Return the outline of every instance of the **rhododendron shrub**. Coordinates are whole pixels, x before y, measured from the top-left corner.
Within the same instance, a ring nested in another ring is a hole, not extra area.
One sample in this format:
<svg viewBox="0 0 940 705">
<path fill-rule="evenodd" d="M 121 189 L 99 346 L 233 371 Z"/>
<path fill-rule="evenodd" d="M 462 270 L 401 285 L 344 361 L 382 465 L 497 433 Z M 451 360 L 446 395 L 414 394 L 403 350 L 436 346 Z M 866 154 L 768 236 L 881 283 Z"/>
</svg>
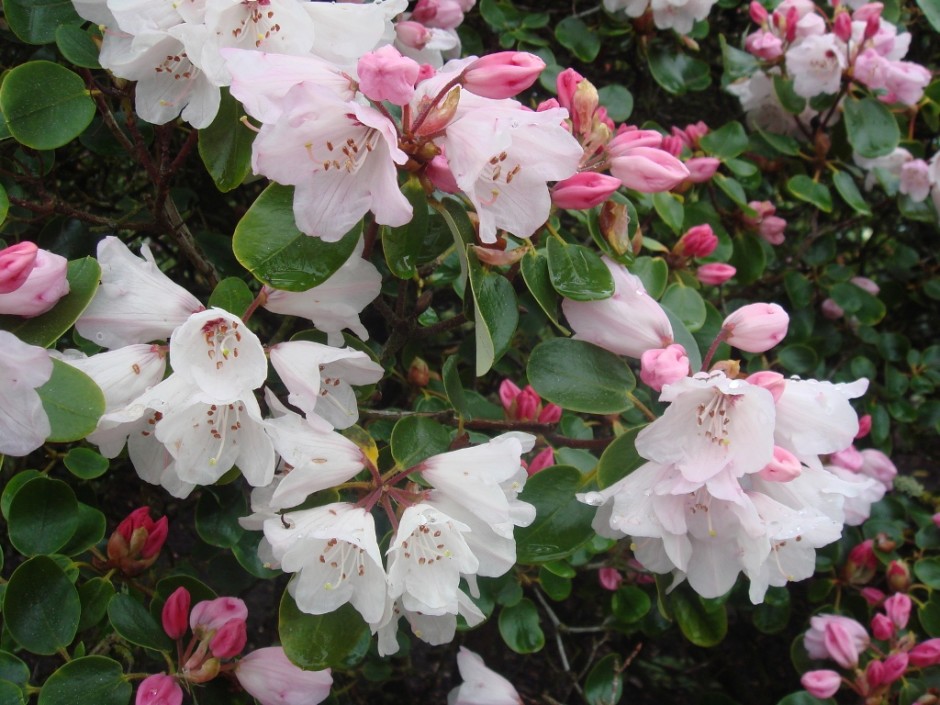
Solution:
<svg viewBox="0 0 940 705">
<path fill-rule="evenodd" d="M 577 703 L 770 702 L 932 703 L 940 699 L 940 536 L 935 495 L 940 352 L 933 334 L 940 292 L 935 250 L 940 204 L 940 83 L 935 81 L 937 4 L 613 1 L 537 8 L 512 0 L 244 1 L 155 4 L 77 0 L 66 4 L 5 3 L 0 108 L 0 509 L 5 522 L 0 702 L 37 703 L 307 705 L 323 702 Z"/>
</svg>

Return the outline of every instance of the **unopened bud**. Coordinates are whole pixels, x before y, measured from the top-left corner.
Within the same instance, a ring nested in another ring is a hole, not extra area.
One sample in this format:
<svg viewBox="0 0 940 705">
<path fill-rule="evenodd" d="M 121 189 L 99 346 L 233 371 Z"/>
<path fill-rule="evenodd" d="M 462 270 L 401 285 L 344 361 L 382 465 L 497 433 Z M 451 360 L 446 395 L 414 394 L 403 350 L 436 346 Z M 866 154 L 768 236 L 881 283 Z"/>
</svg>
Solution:
<svg viewBox="0 0 940 705">
<path fill-rule="evenodd" d="M 161 616 L 163 629 L 171 639 L 179 639 L 187 632 L 191 597 L 187 589 L 183 587 L 179 587 L 169 596 L 164 604 Z"/>
<path fill-rule="evenodd" d="M 430 378 L 430 370 L 427 362 L 420 358 L 416 357 L 412 361 L 408 371 L 407 378 L 409 383 L 418 387 L 425 387 L 429 384 Z"/>
<path fill-rule="evenodd" d="M 755 24 L 762 25 L 768 20 L 768 12 L 761 3 L 756 0 L 752 0 L 749 6 L 749 14 L 751 19 Z"/>
<path fill-rule="evenodd" d="M 862 585 L 868 583 L 875 575 L 877 568 L 877 560 L 874 551 L 872 538 L 858 544 L 850 551 L 845 565 L 843 569 L 843 576 L 848 583 L 855 585 Z"/>
<path fill-rule="evenodd" d="M 225 659 L 232 658 L 240 653 L 244 648 L 247 642 L 246 622 L 242 620 L 231 620 L 222 626 L 211 639 L 209 647 L 213 655 L 219 659 Z"/>
<path fill-rule="evenodd" d="M 621 185 L 620 180 L 612 176 L 593 172 L 580 172 L 556 184 L 551 190 L 551 196 L 553 204 L 560 208 L 578 210 L 586 210 L 605 202 Z"/>
<path fill-rule="evenodd" d="M 889 563 L 886 573 L 888 586 L 892 590 L 896 592 L 905 592 L 910 588 L 911 582 L 911 576 L 910 569 L 906 563 L 898 560 L 894 560 Z"/>
<path fill-rule="evenodd" d="M 754 353 L 762 353 L 773 347 L 786 336 L 790 316 L 778 304 L 756 303 L 746 305 L 736 310 L 726 318 L 721 329 L 726 335 L 725 340 L 728 344 L 741 350 Z"/>
<path fill-rule="evenodd" d="M 616 591 L 620 586 L 624 579 L 622 574 L 614 568 L 608 567 L 599 568 L 598 577 L 599 582 L 604 589 L 611 591 Z"/>
<path fill-rule="evenodd" d="M 712 254 L 718 245 L 718 238 L 709 224 L 701 224 L 693 227 L 684 233 L 673 249 L 675 254 L 686 257 L 706 257 Z"/>
<path fill-rule="evenodd" d="M 876 547 L 880 552 L 888 553 L 894 550 L 897 545 L 895 541 L 882 532 L 877 534 L 875 540 Z"/>
<path fill-rule="evenodd" d="M 140 507 L 125 518 L 112 533 L 107 545 L 108 565 L 118 569 L 125 575 L 134 576 L 149 568 L 156 560 L 168 534 L 168 520 L 164 516 L 155 522 L 149 517 L 149 507 Z"/>
<path fill-rule="evenodd" d="M 0 250 L 0 294 L 6 294 L 17 290 L 27 279 L 34 267 L 38 252 L 38 248 L 34 243 L 25 241 Z"/>
<path fill-rule="evenodd" d="M 139 684 L 135 701 L 135 705 L 181 705 L 183 698 L 183 692 L 176 678 L 165 674 L 155 674 L 147 677 Z"/>
<path fill-rule="evenodd" d="M 707 263 L 699 266 L 696 271 L 696 277 L 703 285 L 719 286 L 734 277 L 736 273 L 736 268 L 730 264 L 722 263 Z"/>
<path fill-rule="evenodd" d="M 833 32 L 838 38 L 844 42 L 848 42 L 851 37 L 852 31 L 852 21 L 850 15 L 846 12 L 838 12 L 834 18 L 833 27 Z"/>
<path fill-rule="evenodd" d="M 462 84 L 469 91 L 477 95 L 493 99 L 511 98 L 532 85 L 545 67 L 545 62 L 539 57 L 527 52 L 513 51 L 504 51 L 481 57 L 469 65 L 463 72 Z"/>
<path fill-rule="evenodd" d="M 889 641 L 895 634 L 896 628 L 893 622 L 886 615 L 878 613 L 872 619 L 871 624 L 873 636 L 877 639 L 884 641 Z"/>
</svg>

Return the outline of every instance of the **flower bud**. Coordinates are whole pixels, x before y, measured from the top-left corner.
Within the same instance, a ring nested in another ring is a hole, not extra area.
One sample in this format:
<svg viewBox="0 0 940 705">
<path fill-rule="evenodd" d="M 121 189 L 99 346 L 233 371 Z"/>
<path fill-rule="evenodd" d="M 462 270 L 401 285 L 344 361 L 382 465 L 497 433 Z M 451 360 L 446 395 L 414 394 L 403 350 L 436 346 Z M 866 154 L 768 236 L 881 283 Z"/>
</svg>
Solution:
<svg viewBox="0 0 940 705">
<path fill-rule="evenodd" d="M 895 624 L 885 615 L 878 613 L 872 619 L 871 624 L 873 636 L 877 639 L 887 641 L 894 637 L 896 630 Z"/>
<path fill-rule="evenodd" d="M 32 242 L 25 241 L 0 250 L 0 294 L 10 293 L 18 289 L 27 279 L 34 267 L 38 251 L 38 247 Z"/>
<path fill-rule="evenodd" d="M 413 21 L 402 21 L 395 23 L 396 38 L 405 46 L 421 51 L 432 38 L 432 34 L 430 30 L 421 23 Z"/>
<path fill-rule="evenodd" d="M 210 658 L 199 663 L 190 665 L 189 661 L 184 667 L 183 671 L 187 680 L 193 683 L 204 683 L 214 679 L 219 673 L 221 668 L 221 664 L 218 658 Z"/>
<path fill-rule="evenodd" d="M 641 356 L 641 380 L 657 392 L 661 392 L 664 386 L 675 382 L 689 375 L 691 370 L 689 359 L 683 346 L 679 344 L 671 344 L 664 348 L 647 350 Z"/>
<path fill-rule="evenodd" d="M 720 160 L 712 157 L 693 157 L 684 163 L 690 174 L 688 180 L 694 184 L 704 183 L 711 179 L 717 171 L 721 164 Z"/>
<path fill-rule="evenodd" d="M 660 148 L 672 155 L 672 156 L 679 157 L 685 144 L 679 136 L 673 135 L 663 137 Z"/>
<path fill-rule="evenodd" d="M 553 403 L 549 403 L 540 410 L 538 414 L 537 421 L 544 424 L 554 424 L 561 420 L 562 411 L 561 407 Z"/>
<path fill-rule="evenodd" d="M 882 2 L 871 2 L 863 5 L 855 10 L 852 15 L 853 21 L 866 22 L 872 19 L 880 20 L 884 6 Z"/>
<path fill-rule="evenodd" d="M 528 476 L 532 476 L 542 470 L 555 464 L 553 448 L 549 446 L 538 453 L 526 466 L 526 471 Z"/>
<path fill-rule="evenodd" d="M 878 659 L 874 659 L 867 664 L 865 672 L 865 680 L 869 689 L 875 689 L 881 686 L 884 682 L 884 663 Z"/>
<path fill-rule="evenodd" d="M 538 412 L 541 401 L 540 397 L 530 385 L 527 385 L 515 399 L 515 409 L 511 412 L 513 419 L 521 421 L 529 421 L 534 420 Z"/>
<path fill-rule="evenodd" d="M 587 80 L 583 80 L 578 83 L 573 95 L 570 112 L 574 135 L 584 135 L 589 132 L 593 122 L 593 118 L 599 107 L 599 94 L 594 84 Z"/>
<path fill-rule="evenodd" d="M 684 233 L 673 249 L 675 254 L 687 257 L 706 257 L 713 253 L 719 243 L 710 224 L 701 224 L 693 227 Z"/>
<path fill-rule="evenodd" d="M 573 69 L 568 68 L 558 74 L 556 81 L 556 88 L 560 105 L 570 111 L 573 105 L 574 95 L 578 86 L 585 78 Z"/>
<path fill-rule="evenodd" d="M 246 621 L 248 612 L 244 602 L 240 599 L 232 597 L 223 597 L 199 602 L 194 606 L 190 615 L 190 625 L 194 633 L 199 639 L 204 634 L 218 630 L 228 622 L 233 620 Z"/>
<path fill-rule="evenodd" d="M 860 452 L 862 463 L 860 473 L 877 480 L 883 484 L 887 490 L 892 490 L 894 479 L 897 474 L 897 468 L 887 455 L 876 449 L 866 449 Z"/>
<path fill-rule="evenodd" d="M 544 60 L 528 52 L 506 51 L 483 56 L 472 63 L 463 71 L 462 84 L 468 91 L 483 97 L 495 99 L 511 98 L 532 85 L 545 67 Z"/>
<path fill-rule="evenodd" d="M 654 193 L 668 191 L 681 183 L 689 177 L 690 172 L 683 163 L 659 147 L 663 137 L 654 131 L 644 130 L 621 131 L 608 145 L 608 151 L 610 158 L 610 173 L 629 188 L 645 193 Z"/>
<path fill-rule="evenodd" d="M 833 670 L 819 670 L 809 671 L 803 674 L 801 681 L 802 686 L 813 696 L 817 698 L 824 699 L 832 697 L 839 689 L 841 685 L 841 675 Z"/>
<path fill-rule="evenodd" d="M 244 620 L 231 620 L 223 625 L 212 638 L 209 645 L 210 650 L 217 659 L 227 659 L 238 655 L 244 648 L 247 642 L 246 624 Z"/>
<path fill-rule="evenodd" d="M 863 598 L 870 606 L 875 607 L 881 604 L 885 598 L 885 593 L 876 588 L 870 587 L 866 587 L 861 590 L 860 593 Z"/>
<path fill-rule="evenodd" d="M 66 276 L 69 262 L 63 257 L 48 251 L 39 249 L 35 254 L 33 265 L 26 277 L 16 288 L 8 293 L 0 293 L 0 314 L 10 314 L 29 318 L 37 316 L 53 308 L 60 298 L 67 294 L 70 289 Z"/>
<path fill-rule="evenodd" d="M 578 210 L 586 210 L 605 202 L 620 187 L 621 182 L 613 176 L 591 172 L 581 172 L 556 184 L 551 190 L 551 197 L 553 204 L 560 208 Z"/>
<path fill-rule="evenodd" d="M 850 584 L 861 585 L 870 581 L 875 575 L 877 568 L 877 559 L 874 552 L 872 538 L 858 544 L 850 551 L 845 565 L 843 569 L 843 576 Z"/>
<path fill-rule="evenodd" d="M 719 286 L 735 276 L 736 272 L 736 268 L 731 265 L 724 263 L 707 263 L 699 266 L 696 271 L 696 277 L 702 284 L 712 286 Z"/>
<path fill-rule="evenodd" d="M 458 193 L 460 189 L 450 168 L 448 160 L 443 153 L 432 158 L 425 168 L 425 173 L 433 185 L 438 189 L 446 193 Z"/>
<path fill-rule="evenodd" d="M 770 244 L 775 246 L 782 244 L 785 238 L 784 231 L 787 224 L 786 220 L 777 216 L 771 215 L 764 218 L 757 229 L 759 236 Z"/>
<path fill-rule="evenodd" d="M 304 705 L 315 705 L 328 698 L 332 682 L 330 669 L 319 671 L 306 671 L 293 664 L 287 657 L 281 647 L 268 647 L 253 651 L 240 660 L 235 669 L 235 675 L 242 687 L 262 705 L 284 705 L 288 703 L 304 703 Z"/>
<path fill-rule="evenodd" d="M 896 593 L 885 600 L 884 605 L 885 612 L 892 622 L 900 629 L 904 629 L 907 625 L 910 617 L 912 606 L 911 598 L 907 594 L 901 593 Z"/>
<path fill-rule="evenodd" d="M 428 27 L 443 29 L 453 29 L 459 26 L 464 20 L 464 13 L 459 2 L 455 0 L 420 0 L 412 11 L 411 19 L 421 23 Z"/>
<path fill-rule="evenodd" d="M 910 569 L 905 562 L 897 560 L 892 560 L 889 564 L 886 571 L 887 582 L 890 589 L 895 592 L 905 592 L 910 588 L 911 582 L 911 578 Z M 890 549 L 881 549 L 887 551 L 893 550 L 894 546 Z"/>
<path fill-rule="evenodd" d="M 852 20 L 850 16 L 847 12 L 838 12 L 835 16 L 833 23 L 832 31 L 838 38 L 844 42 L 848 42 L 851 37 L 852 31 Z"/>
<path fill-rule="evenodd" d="M 416 129 L 416 134 L 419 136 L 431 135 L 445 129 L 448 124 L 453 120 L 459 103 L 461 90 L 460 86 L 454 86 L 442 100 L 438 101 L 436 105 L 429 111 L 427 116 L 421 124 Z"/>
<path fill-rule="evenodd" d="M 181 705 L 183 698 L 183 692 L 176 678 L 162 674 L 154 674 L 144 679 L 138 687 L 135 705 Z"/>
<path fill-rule="evenodd" d="M 167 635 L 172 639 L 181 639 L 186 632 L 188 625 L 188 620 L 191 601 L 191 595 L 185 587 L 179 587 L 168 597 L 163 607 L 161 616 L 163 628 Z"/>
<path fill-rule="evenodd" d="M 778 403 L 786 388 L 786 380 L 782 374 L 772 371 L 766 370 L 753 373 L 746 378 L 748 384 L 756 385 L 768 390 L 773 397 L 775 404 Z"/>
<path fill-rule="evenodd" d="M 909 654 L 902 652 L 891 653 L 885 660 L 882 678 L 882 684 L 890 684 L 896 681 L 902 677 L 907 669 L 909 661 Z"/>
<path fill-rule="evenodd" d="M 420 69 L 419 64 L 410 58 L 403 56 L 392 45 L 386 45 L 362 56 L 358 63 L 359 87 L 362 93 L 371 100 L 378 102 L 385 101 L 401 106 L 407 104 L 413 96 Z"/>
<path fill-rule="evenodd" d="M 844 311 L 832 298 L 827 298 L 820 304 L 820 309 L 823 315 L 830 320 L 836 320 L 844 316 Z"/>
<path fill-rule="evenodd" d="M 846 629 L 844 624 L 838 622 L 830 621 L 824 628 L 824 643 L 829 656 L 842 667 L 848 669 L 853 668 L 858 665 L 859 654 L 862 649 L 855 638 L 855 634 Z M 866 646 L 867 644 L 867 633 L 866 635 Z"/>
<path fill-rule="evenodd" d="M 830 463 L 844 469 L 854 472 L 860 472 L 863 462 L 863 458 L 861 454 L 854 445 L 850 445 L 849 447 L 831 454 L 829 458 Z"/>
<path fill-rule="evenodd" d="M 709 133 L 710 129 L 706 123 L 701 120 L 695 123 L 687 125 L 684 129 L 684 132 L 691 146 L 695 148 L 699 147 L 700 139 Z"/>
<path fill-rule="evenodd" d="M 624 578 L 620 572 L 614 568 L 610 567 L 604 567 L 599 569 L 598 574 L 598 579 L 601 586 L 605 589 L 611 591 L 616 591 L 622 583 Z"/>
<path fill-rule="evenodd" d="M 762 479 L 773 482 L 788 482 L 798 477 L 802 474 L 802 466 L 799 460 L 789 451 L 779 446 L 774 446 L 772 460 L 758 474 Z"/>
<path fill-rule="evenodd" d="M 761 25 L 768 21 L 768 12 L 758 0 L 752 0 L 749 6 L 749 15 L 752 21 L 756 24 Z"/>
<path fill-rule="evenodd" d="M 107 549 L 109 564 L 129 576 L 137 575 L 145 570 L 155 562 L 168 534 L 168 520 L 164 516 L 155 522 L 149 517 L 149 507 L 140 507 L 127 516 L 118 526 L 108 540 Z"/>
<path fill-rule="evenodd" d="M 938 528 L 940 528 L 940 513 L 936 513 L 932 515 L 931 520 L 932 518 L 932 523 Z"/>
<path fill-rule="evenodd" d="M 850 669 L 857 665 L 859 654 L 868 647 L 870 639 L 866 628 L 853 619 L 837 615 L 823 614 L 810 618 L 811 627 L 804 636 L 804 646 L 812 659 L 830 658 L 844 668 Z"/>
<path fill-rule="evenodd" d="M 872 424 L 872 418 L 869 413 L 859 417 L 859 430 L 854 439 L 860 439 L 865 437 L 870 433 Z"/>
<path fill-rule="evenodd" d="M 427 362 L 420 358 L 415 357 L 412 361 L 409 367 L 407 378 L 409 383 L 415 386 L 424 387 L 428 385 L 430 380 L 430 370 Z"/>
<path fill-rule="evenodd" d="M 747 305 L 730 314 L 723 323 L 722 330 L 726 335 L 725 340 L 729 345 L 748 352 L 757 353 L 765 352 L 781 341 L 786 335 L 789 321 L 789 317 L 782 307 L 776 304 L 757 303 Z"/>
<path fill-rule="evenodd" d="M 919 668 L 924 668 L 935 665 L 940 664 L 940 638 L 933 638 L 916 645 L 908 652 L 910 665 Z"/>
</svg>

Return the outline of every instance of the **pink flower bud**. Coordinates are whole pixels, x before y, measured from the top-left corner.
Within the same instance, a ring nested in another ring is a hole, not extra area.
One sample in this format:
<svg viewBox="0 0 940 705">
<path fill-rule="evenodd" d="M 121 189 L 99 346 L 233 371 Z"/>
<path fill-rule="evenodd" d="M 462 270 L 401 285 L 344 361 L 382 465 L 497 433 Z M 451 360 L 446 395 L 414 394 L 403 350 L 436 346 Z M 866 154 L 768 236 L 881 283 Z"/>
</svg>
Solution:
<svg viewBox="0 0 940 705">
<path fill-rule="evenodd" d="M 599 569 L 598 574 L 598 579 L 601 586 L 605 589 L 611 591 L 616 591 L 622 583 L 624 578 L 620 572 L 614 568 L 610 567 L 604 567 Z"/>
<path fill-rule="evenodd" d="M 751 54 L 757 57 L 768 61 L 772 61 L 781 57 L 784 53 L 782 39 L 772 32 L 761 29 L 747 36 L 745 43 L 746 50 Z"/>
<path fill-rule="evenodd" d="M 412 59 L 403 56 L 392 45 L 386 45 L 364 55 L 358 61 L 359 87 L 362 93 L 371 100 L 379 102 L 385 101 L 401 106 L 407 104 L 413 96 L 420 69 L 419 64 Z"/>
<path fill-rule="evenodd" d="M 911 578 L 910 569 L 904 561 L 892 560 L 889 564 L 886 571 L 887 582 L 890 589 L 896 592 L 905 592 L 910 588 L 911 582 Z"/>
<path fill-rule="evenodd" d="M 561 419 L 563 408 L 553 403 L 549 403 L 542 408 L 538 415 L 537 422 L 545 424 L 551 424 L 556 423 Z"/>
<path fill-rule="evenodd" d="M 882 678 L 882 684 L 890 684 L 901 678 L 907 669 L 909 661 L 909 653 L 897 652 L 889 655 L 884 662 L 884 668 Z"/>
<path fill-rule="evenodd" d="M 32 242 L 25 241 L 0 250 L 0 294 L 10 293 L 18 289 L 27 279 L 34 267 L 38 251 L 38 247 Z"/>
<path fill-rule="evenodd" d="M 851 278 L 850 282 L 873 296 L 877 296 L 880 292 L 880 288 L 876 282 L 866 277 L 857 276 Z"/>
<path fill-rule="evenodd" d="M 581 210 L 593 208 L 607 200 L 621 185 L 620 180 L 611 176 L 594 172 L 581 172 L 556 184 L 551 191 L 552 202 L 560 208 Z"/>
<path fill-rule="evenodd" d="M 689 181 L 694 184 L 704 183 L 711 179 L 717 171 L 721 163 L 719 159 L 711 157 L 695 157 L 685 161 L 685 167 L 690 171 Z"/>
<path fill-rule="evenodd" d="M 727 317 L 723 323 L 722 330 L 726 335 L 725 340 L 728 344 L 741 350 L 754 353 L 761 353 L 767 351 L 781 341 L 787 333 L 789 317 L 782 307 L 776 304 L 756 303 L 739 308 Z"/>
<path fill-rule="evenodd" d="M 226 659 L 234 657 L 243 650 L 247 642 L 246 622 L 242 620 L 231 620 L 223 625 L 211 639 L 209 647 L 213 655 L 220 659 Z"/>
<path fill-rule="evenodd" d="M 784 231 L 787 224 L 786 220 L 777 216 L 770 215 L 764 217 L 758 228 L 758 235 L 770 244 L 775 246 L 782 244 L 785 238 Z"/>
<path fill-rule="evenodd" d="M 824 635 L 824 643 L 829 657 L 845 669 L 854 668 L 858 663 L 858 657 L 861 650 L 858 645 L 854 635 L 841 624 L 837 622 L 830 622 L 825 626 Z"/>
<path fill-rule="evenodd" d="M 827 298 L 820 304 L 820 310 L 825 317 L 831 320 L 836 320 L 840 318 L 844 315 L 844 311 L 832 298 Z"/>
<path fill-rule="evenodd" d="M 774 446 L 772 460 L 758 474 L 762 479 L 773 482 L 789 482 L 802 474 L 802 466 L 799 460 L 790 452 L 779 446 Z"/>
<path fill-rule="evenodd" d="M 415 83 L 416 85 L 436 75 L 437 71 L 435 67 L 429 64 L 421 64 L 419 67 L 419 73 Z"/>
<path fill-rule="evenodd" d="M 530 385 L 527 385 L 516 398 L 513 417 L 517 420 L 522 421 L 530 421 L 536 418 L 541 402 L 540 397 Z"/>
<path fill-rule="evenodd" d="M 155 562 L 168 534 L 168 520 L 164 516 L 155 522 L 149 517 L 149 507 L 140 507 L 125 518 L 118 526 L 109 539 L 107 546 L 109 565 L 118 569 L 126 575 L 132 576 L 141 573 Z"/>
<path fill-rule="evenodd" d="M 579 83 L 584 80 L 584 77 L 573 69 L 569 68 L 558 74 L 556 81 L 556 87 L 558 96 L 558 100 L 562 107 L 570 110 L 573 104 L 575 91 L 576 91 Z"/>
<path fill-rule="evenodd" d="M 854 445 L 850 445 L 849 447 L 831 454 L 829 459 L 830 463 L 837 466 L 853 472 L 859 472 L 863 463 L 862 455 Z"/>
<path fill-rule="evenodd" d="M 400 21 L 395 24 L 395 30 L 397 39 L 405 46 L 418 50 L 422 50 L 432 38 L 432 33 L 422 23 L 411 21 Z"/>
<path fill-rule="evenodd" d="M 887 490 L 893 489 L 893 483 L 898 471 L 893 462 L 882 452 L 876 449 L 866 449 L 861 452 L 862 464 L 860 470 L 862 474 L 877 480 L 883 484 Z"/>
<path fill-rule="evenodd" d="M 860 7 L 853 12 L 852 17 L 853 21 L 866 22 L 872 19 L 879 20 L 882 14 L 884 4 L 879 2 L 874 2 L 865 4 Z"/>
<path fill-rule="evenodd" d="M 536 108 L 536 112 L 540 112 L 561 107 L 561 106 L 557 99 L 553 98 L 549 98 L 539 103 Z"/>
<path fill-rule="evenodd" d="M 933 638 L 916 645 L 908 652 L 910 665 L 919 668 L 924 668 L 935 665 L 940 664 L 940 638 Z"/>
<path fill-rule="evenodd" d="M 768 201 L 756 202 L 758 201 L 750 201 L 747 206 L 757 214 L 753 216 L 742 214 L 742 220 L 745 225 L 753 229 L 757 228 L 765 217 L 775 214 L 776 209 L 774 205 Z"/>
<path fill-rule="evenodd" d="M 860 592 L 861 595 L 870 606 L 875 607 L 881 604 L 885 598 L 885 593 L 877 588 L 869 587 L 865 587 Z"/>
<path fill-rule="evenodd" d="M 692 147 L 698 148 L 700 139 L 709 133 L 710 129 L 706 123 L 701 120 L 695 123 L 687 125 L 684 130 L 689 142 Z"/>
<path fill-rule="evenodd" d="M 655 193 L 668 191 L 689 178 L 690 172 L 683 163 L 662 149 L 642 146 L 625 148 L 615 145 L 619 137 L 610 143 L 610 173 L 617 178 L 627 187 L 643 193 Z"/>
<path fill-rule="evenodd" d="M 14 290 L 7 293 L 0 293 L 0 314 L 11 314 L 29 318 L 37 316 L 53 308 L 60 298 L 67 294 L 70 289 L 66 276 L 69 262 L 63 257 L 39 248 L 36 253 L 34 263 L 25 280 Z"/>
<path fill-rule="evenodd" d="M 907 625 L 910 617 L 912 606 L 912 602 L 910 597 L 903 593 L 896 593 L 885 600 L 884 607 L 886 614 L 899 629 L 904 629 Z"/>
<path fill-rule="evenodd" d="M 183 691 L 175 678 L 164 674 L 154 674 L 144 679 L 138 687 L 135 705 L 181 705 L 183 698 Z"/>
<path fill-rule="evenodd" d="M 753 373 L 746 378 L 747 383 L 763 387 L 771 393 L 776 404 L 784 393 L 786 386 L 786 380 L 782 374 L 767 370 Z"/>
<path fill-rule="evenodd" d="M 863 37 L 865 39 L 869 39 L 875 36 L 879 31 L 881 27 L 881 21 L 880 17 L 871 17 L 866 20 L 866 25 Z"/>
<path fill-rule="evenodd" d="M 884 663 L 878 659 L 874 659 L 867 664 L 865 672 L 865 679 L 869 689 L 875 689 L 884 684 Z"/>
<path fill-rule="evenodd" d="M 679 136 L 673 135 L 662 137 L 660 148 L 672 155 L 672 156 L 679 157 L 684 146 L 685 146 L 683 141 Z"/>
<path fill-rule="evenodd" d="M 542 470 L 555 464 L 553 448 L 547 447 L 541 451 L 530 461 L 526 467 L 527 476 L 531 476 Z"/>
<path fill-rule="evenodd" d="M 306 671 L 291 663 L 281 647 L 268 647 L 253 651 L 240 660 L 235 669 L 235 674 L 241 686 L 262 705 L 291 705 L 299 702 L 305 705 L 315 705 L 328 698 L 332 682 L 330 669 L 319 671 Z"/>
<path fill-rule="evenodd" d="M 425 172 L 433 185 L 438 189 L 446 193 L 458 193 L 460 189 L 450 168 L 448 160 L 445 155 L 441 154 L 434 157 L 426 167 Z"/>
<path fill-rule="evenodd" d="M 645 351 L 641 356 L 641 380 L 659 393 L 665 385 L 671 384 L 690 374 L 690 363 L 684 347 L 679 344 L 671 344 L 662 349 L 653 349 Z"/>
<path fill-rule="evenodd" d="M 190 615 L 190 625 L 197 638 L 200 634 L 216 631 L 230 621 L 235 620 L 246 621 L 248 614 L 247 608 L 242 600 L 234 597 L 221 597 L 213 600 L 201 601 L 194 606 Z"/>
<path fill-rule="evenodd" d="M 676 254 L 687 257 L 707 257 L 715 250 L 718 244 L 718 238 L 709 224 L 701 224 L 691 228 L 683 234 L 673 250 Z"/>
<path fill-rule="evenodd" d="M 830 658 L 844 668 L 853 668 L 858 662 L 858 655 L 868 647 L 870 639 L 866 628 L 853 619 L 837 615 L 823 614 L 810 618 L 811 627 L 804 636 L 804 646 L 812 659 Z"/>
<path fill-rule="evenodd" d="M 457 0 L 420 0 L 412 11 L 411 19 L 428 27 L 444 29 L 454 29 L 462 23 L 464 18 L 464 12 Z"/>
<path fill-rule="evenodd" d="M 164 604 L 161 616 L 163 628 L 167 635 L 173 639 L 181 639 L 185 634 L 187 629 L 191 598 L 190 593 L 183 587 L 179 587 L 170 595 Z"/>
<path fill-rule="evenodd" d="M 830 670 L 816 670 L 807 672 L 801 677 L 801 683 L 806 690 L 813 696 L 817 698 L 824 699 L 832 697 L 839 689 L 841 685 L 841 676 L 837 672 Z"/>
<path fill-rule="evenodd" d="M 736 272 L 736 268 L 731 265 L 724 263 L 707 263 L 699 266 L 696 271 L 696 277 L 702 284 L 712 286 L 719 286 L 735 276 Z"/>
<path fill-rule="evenodd" d="M 609 145 L 609 149 L 612 156 L 615 156 L 626 153 L 633 149 L 641 147 L 649 148 L 660 149 L 663 141 L 663 135 L 654 130 L 642 130 L 633 126 L 623 125 L 618 131 L 616 135 Z"/>
<path fill-rule="evenodd" d="M 843 575 L 849 583 L 859 585 L 867 583 L 874 577 L 877 567 L 877 559 L 874 553 L 873 540 L 869 539 L 858 544 L 850 551 L 845 565 L 843 569 Z M 881 595 L 878 600 L 879 604 L 885 596 Z"/>
<path fill-rule="evenodd" d="M 838 38 L 844 42 L 848 42 L 851 37 L 852 31 L 852 20 L 850 16 L 847 12 L 838 12 L 835 16 L 832 31 Z"/>
<path fill-rule="evenodd" d="M 464 70 L 462 83 L 465 88 L 476 95 L 494 99 L 510 98 L 531 86 L 545 67 L 544 61 L 535 55 L 525 52 L 506 51 L 488 55 L 477 59 Z"/>
<path fill-rule="evenodd" d="M 511 409 L 515 400 L 521 392 L 520 388 L 507 378 L 500 383 L 499 390 L 499 397 L 507 416 L 511 413 Z"/>
<path fill-rule="evenodd" d="M 760 25 L 764 24 L 768 18 L 768 12 L 761 3 L 756 0 L 752 0 L 749 6 L 749 15 L 753 23 Z"/>
<path fill-rule="evenodd" d="M 931 518 L 934 525 L 938 528 L 940 528 L 940 512 L 933 514 Z"/>
<path fill-rule="evenodd" d="M 873 636 L 877 639 L 887 641 L 894 637 L 896 630 L 894 623 L 885 615 L 878 613 L 872 619 L 871 624 Z"/>
<path fill-rule="evenodd" d="M 870 433 L 872 424 L 872 418 L 870 414 L 866 414 L 859 417 L 859 430 L 854 439 L 861 439 L 865 437 Z"/>
</svg>

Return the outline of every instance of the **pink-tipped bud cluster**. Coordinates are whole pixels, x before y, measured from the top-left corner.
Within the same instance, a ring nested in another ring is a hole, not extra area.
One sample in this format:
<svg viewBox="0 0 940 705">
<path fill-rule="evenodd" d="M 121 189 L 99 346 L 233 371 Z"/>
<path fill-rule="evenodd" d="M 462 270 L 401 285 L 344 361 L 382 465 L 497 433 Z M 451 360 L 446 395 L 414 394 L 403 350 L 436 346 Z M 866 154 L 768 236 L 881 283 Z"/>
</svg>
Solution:
<svg viewBox="0 0 940 705">
<path fill-rule="evenodd" d="M 507 51 L 487 55 L 472 62 L 463 72 L 461 82 L 464 88 L 477 95 L 494 99 L 512 98 L 532 85 L 545 67 L 544 61 L 537 56 L 527 52 Z"/>
<path fill-rule="evenodd" d="M 535 421 L 548 424 L 557 422 L 561 419 L 562 408 L 552 403 L 543 406 L 540 395 L 529 384 L 522 390 L 509 379 L 505 379 L 500 383 L 499 394 L 507 419 L 518 421 Z"/>
<path fill-rule="evenodd" d="M 108 565 L 117 569 L 127 576 L 137 575 L 147 569 L 156 561 L 168 534 L 168 520 L 164 516 L 154 522 L 150 516 L 148 507 L 140 507 L 122 520 L 110 537 L 107 544 Z"/>
<path fill-rule="evenodd" d="M 0 314 L 10 314 L 29 318 L 37 316 L 50 310 L 70 289 L 66 276 L 68 263 L 64 257 L 38 248 L 33 243 L 25 242 L 0 250 Z"/>
<path fill-rule="evenodd" d="M 765 352 L 780 342 L 786 335 L 789 322 L 789 315 L 778 304 L 757 303 L 747 305 L 735 311 L 726 318 L 722 326 L 722 331 L 728 344 L 746 352 L 759 353 Z"/>
</svg>

